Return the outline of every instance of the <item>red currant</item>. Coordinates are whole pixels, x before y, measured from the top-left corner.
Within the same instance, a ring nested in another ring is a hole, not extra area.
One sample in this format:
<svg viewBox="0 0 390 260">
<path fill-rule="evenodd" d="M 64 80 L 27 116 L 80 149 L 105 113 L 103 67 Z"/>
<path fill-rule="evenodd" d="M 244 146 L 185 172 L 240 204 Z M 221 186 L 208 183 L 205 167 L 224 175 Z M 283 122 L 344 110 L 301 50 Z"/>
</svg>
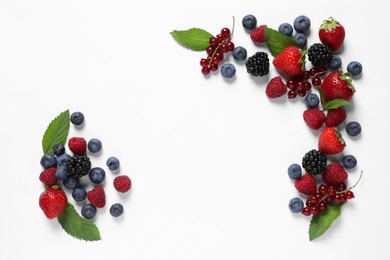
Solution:
<svg viewBox="0 0 390 260">
<path fill-rule="evenodd" d="M 288 93 L 288 97 L 289 99 L 293 99 L 297 97 L 297 92 L 294 90 L 290 90 Z"/>
<path fill-rule="evenodd" d="M 311 84 L 309 82 L 305 82 L 304 85 L 304 89 L 305 91 L 309 91 L 311 88 Z"/>
<path fill-rule="evenodd" d="M 234 47 L 235 47 L 234 43 L 229 41 L 229 42 L 226 43 L 226 44 L 228 51 L 233 51 Z"/>
<path fill-rule="evenodd" d="M 204 58 L 203 57 L 200 61 L 200 65 L 203 67 L 207 67 L 209 63 L 209 60 Z"/>
<path fill-rule="evenodd" d="M 315 86 L 320 86 L 321 84 L 321 78 L 318 76 L 314 76 L 312 79 L 312 84 Z"/>
<path fill-rule="evenodd" d="M 341 183 L 337 185 L 337 189 L 340 191 L 345 191 L 346 189 L 346 185 L 343 181 L 343 183 Z"/>
<path fill-rule="evenodd" d="M 296 90 L 296 88 L 294 80 L 288 80 L 286 83 L 287 88 L 291 89 L 292 90 Z"/>
<path fill-rule="evenodd" d="M 223 52 L 227 52 L 228 50 L 228 48 L 226 44 L 223 44 L 220 46 L 220 50 Z"/>
<path fill-rule="evenodd" d="M 308 79 L 310 78 L 310 72 L 308 71 L 304 71 L 302 74 L 302 78 L 307 80 Z"/>
<path fill-rule="evenodd" d="M 203 75 L 208 75 L 210 72 L 210 68 L 206 67 L 203 67 L 201 71 Z"/>
<path fill-rule="evenodd" d="M 226 39 L 230 34 L 230 29 L 226 28 L 223 28 L 221 31 L 221 33 L 224 37 L 225 36 Z"/>
<path fill-rule="evenodd" d="M 324 195 L 328 193 L 328 186 L 324 184 L 321 184 L 318 189 L 318 192 L 322 195 Z"/>
<path fill-rule="evenodd" d="M 218 52 L 214 55 L 215 58 L 216 56 L 218 60 L 221 61 L 222 61 L 224 57 L 223 54 L 224 53 Z"/>
<path fill-rule="evenodd" d="M 334 187 L 332 186 L 331 185 L 328 189 L 328 194 L 331 198 L 332 197 L 336 195 L 336 191 Z"/>
<path fill-rule="evenodd" d="M 301 91 L 305 90 L 304 89 L 304 82 L 302 81 L 298 81 L 297 84 L 297 88 L 298 92 Z"/>
<path fill-rule="evenodd" d="M 326 210 L 327 208 L 327 203 L 323 201 L 321 202 L 320 202 L 318 206 L 320 211 Z"/>
<path fill-rule="evenodd" d="M 210 70 L 212 71 L 216 71 L 218 68 L 218 63 L 216 64 L 212 63 L 211 65 L 210 63 Z"/>
<path fill-rule="evenodd" d="M 217 39 L 220 43 L 224 41 L 225 39 L 225 37 L 221 34 L 217 34 L 216 39 L 217 37 Z"/>
<path fill-rule="evenodd" d="M 306 91 L 304 90 L 300 90 L 302 91 L 298 91 L 298 96 L 303 97 L 307 96 L 306 95 Z"/>
<path fill-rule="evenodd" d="M 210 38 L 209 43 L 210 46 L 215 48 L 216 47 L 219 45 L 219 42 L 217 38 Z"/>
<path fill-rule="evenodd" d="M 310 216 L 311 215 L 311 211 L 309 207 L 304 207 L 302 210 L 302 214 L 306 216 Z"/>
<path fill-rule="evenodd" d="M 215 50 L 215 48 L 211 46 L 209 46 L 208 48 L 207 46 L 206 53 L 211 56 L 214 52 Z"/>
<path fill-rule="evenodd" d="M 319 207 L 315 206 L 314 206 L 310 208 L 311 213 L 314 217 L 315 216 L 319 214 Z"/>
<path fill-rule="evenodd" d="M 315 76 L 317 72 L 317 69 L 316 68 L 312 68 L 311 70 L 310 68 L 309 74 L 310 72 L 310 76 Z"/>
<path fill-rule="evenodd" d="M 212 58 L 211 62 L 212 64 L 217 65 L 219 64 L 220 60 L 220 58 L 216 55 Z"/>
<path fill-rule="evenodd" d="M 353 199 L 355 197 L 353 192 L 349 190 L 349 191 L 346 192 L 345 197 L 347 200 Z"/>
</svg>

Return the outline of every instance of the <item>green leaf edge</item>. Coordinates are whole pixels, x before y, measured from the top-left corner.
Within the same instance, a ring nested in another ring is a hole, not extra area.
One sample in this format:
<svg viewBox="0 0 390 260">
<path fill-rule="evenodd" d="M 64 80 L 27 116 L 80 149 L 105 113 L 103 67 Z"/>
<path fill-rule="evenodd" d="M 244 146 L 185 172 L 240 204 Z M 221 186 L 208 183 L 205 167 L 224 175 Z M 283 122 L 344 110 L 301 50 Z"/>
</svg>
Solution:
<svg viewBox="0 0 390 260">
<path fill-rule="evenodd" d="M 42 139 L 42 145 L 43 153 L 45 154 L 49 153 L 53 153 L 53 149 L 55 145 L 60 144 L 61 144 L 65 145 L 67 137 L 69 132 L 70 124 L 70 115 L 69 110 L 65 110 L 55 118 L 53 119 L 46 129 Z M 55 128 L 59 128 L 60 129 L 55 129 Z"/>
<path fill-rule="evenodd" d="M 203 29 L 198 28 L 194 27 L 186 30 L 174 30 L 170 33 L 173 38 L 177 43 L 186 48 L 195 51 L 202 51 L 206 50 L 209 45 L 209 42 L 210 38 L 214 38 L 214 36 L 210 33 Z M 197 39 L 198 43 L 196 44 L 189 44 L 185 41 L 184 41 L 179 37 L 181 37 L 185 36 L 191 43 L 192 39 L 185 35 L 189 33 L 189 32 L 193 31 L 195 30 L 203 34 L 203 37 Z"/>
<path fill-rule="evenodd" d="M 274 57 L 278 56 L 284 49 L 290 46 L 295 46 L 299 48 L 300 48 L 299 44 L 296 42 L 291 38 L 271 28 L 264 28 L 264 32 L 267 46 L 269 50 Z M 282 44 L 280 43 L 284 43 L 282 48 L 281 49 L 277 48 L 274 48 L 275 44 Z"/>
<path fill-rule="evenodd" d="M 88 220 L 83 218 L 77 213 L 72 204 L 68 203 L 65 209 L 57 218 L 58 221 L 66 233 L 75 238 L 86 241 L 97 241 L 101 240 L 100 234 L 99 230 L 95 224 Z M 86 232 L 86 227 L 89 227 L 90 232 Z M 75 224 L 78 225 L 74 229 Z M 84 227 L 81 230 L 80 227 Z"/>
<path fill-rule="evenodd" d="M 309 232 L 309 237 L 310 241 L 312 241 L 318 238 L 324 234 L 330 227 L 335 220 L 340 216 L 341 212 L 341 207 L 342 207 L 344 203 L 334 204 L 336 203 L 329 203 L 328 206 L 327 210 L 321 212 L 317 215 L 312 217 L 312 219 L 310 223 Z M 325 222 L 324 227 L 320 229 L 316 227 L 321 221 Z"/>
</svg>

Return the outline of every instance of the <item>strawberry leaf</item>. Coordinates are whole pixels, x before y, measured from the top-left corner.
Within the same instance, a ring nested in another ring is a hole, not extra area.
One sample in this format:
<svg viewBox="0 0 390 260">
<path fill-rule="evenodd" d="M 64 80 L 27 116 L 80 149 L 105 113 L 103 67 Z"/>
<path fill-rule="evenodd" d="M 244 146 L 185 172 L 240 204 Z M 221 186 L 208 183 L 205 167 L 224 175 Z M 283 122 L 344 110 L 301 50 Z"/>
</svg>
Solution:
<svg viewBox="0 0 390 260">
<path fill-rule="evenodd" d="M 210 38 L 214 38 L 214 36 L 208 32 L 202 29 L 198 28 L 190 28 L 192 29 L 178 31 L 180 30 L 175 30 L 170 33 L 176 42 L 177 42 L 184 47 L 194 51 L 204 51 L 209 46 L 209 42 Z"/>
<path fill-rule="evenodd" d="M 297 42 L 296 42 L 289 37 L 273 29 L 269 28 L 265 28 L 264 31 L 267 46 L 271 53 L 274 57 L 278 56 L 284 49 L 290 46 L 296 46 L 300 48 L 300 47 Z"/>
<path fill-rule="evenodd" d="M 100 234 L 98 229 L 95 224 L 88 220 L 81 217 L 75 210 L 73 206 L 68 202 L 65 209 L 57 218 L 63 229 L 70 235 L 81 240 L 90 241 L 94 241 L 101 240 Z"/>
<path fill-rule="evenodd" d="M 316 239 L 324 234 L 332 224 L 335 219 L 341 214 L 341 208 L 343 204 L 341 203 L 337 204 L 333 203 L 329 203 L 328 206 L 327 210 L 321 211 L 318 215 L 314 216 L 313 217 L 310 223 L 309 232 L 309 237 L 310 241 Z"/>
<path fill-rule="evenodd" d="M 53 149 L 55 145 L 60 144 L 61 144 L 65 145 L 68 134 L 70 126 L 70 117 L 69 110 L 66 110 L 59 115 L 53 120 L 52 121 L 47 128 L 43 136 L 42 143 L 43 153 L 45 154 L 49 153 L 53 153 Z"/>
<path fill-rule="evenodd" d="M 325 103 L 323 106 L 324 110 L 336 109 L 346 105 L 348 105 L 351 103 L 346 100 L 342 99 L 335 99 Z"/>
</svg>

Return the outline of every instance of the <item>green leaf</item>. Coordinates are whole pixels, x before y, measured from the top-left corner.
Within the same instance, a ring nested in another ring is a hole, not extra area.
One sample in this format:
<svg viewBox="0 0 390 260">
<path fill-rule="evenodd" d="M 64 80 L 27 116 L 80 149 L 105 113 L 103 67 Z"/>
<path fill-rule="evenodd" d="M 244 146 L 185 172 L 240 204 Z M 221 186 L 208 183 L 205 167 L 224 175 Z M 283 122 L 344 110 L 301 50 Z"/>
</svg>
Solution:
<svg viewBox="0 0 390 260">
<path fill-rule="evenodd" d="M 328 206 L 327 210 L 321 211 L 318 215 L 314 216 L 313 217 L 310 223 L 309 233 L 309 237 L 310 241 L 311 241 L 319 237 L 325 233 L 331 225 L 336 218 L 341 214 L 341 208 L 343 204 L 343 203 L 336 204 L 334 203 L 329 203 Z"/>
<path fill-rule="evenodd" d="M 274 57 L 278 56 L 284 49 L 290 46 L 296 46 L 300 48 L 300 47 L 297 42 L 294 41 L 294 40 L 287 36 L 273 29 L 269 28 L 265 28 L 264 30 L 266 42 L 267 46 L 271 53 Z"/>
<path fill-rule="evenodd" d="M 323 105 L 327 103 L 327 101 L 325 97 L 325 95 L 323 91 L 320 87 L 318 87 L 318 91 L 320 95 L 321 101 L 321 102 Z"/>
<path fill-rule="evenodd" d="M 351 103 L 346 100 L 342 99 L 335 99 L 325 103 L 323 107 L 324 107 L 324 110 L 336 109 L 346 105 L 348 105 Z"/>
<path fill-rule="evenodd" d="M 208 32 L 202 29 L 198 28 L 190 28 L 192 29 L 178 31 L 180 30 L 175 30 L 170 33 L 176 42 L 177 42 L 184 47 L 194 51 L 204 51 L 209 46 L 209 42 L 210 38 L 214 38 L 214 36 Z"/>
<path fill-rule="evenodd" d="M 65 144 L 68 134 L 70 126 L 70 117 L 69 110 L 66 110 L 59 115 L 53 120 L 52 121 L 47 128 L 43 136 L 42 143 L 43 153 L 45 154 L 49 153 L 53 153 L 53 147 L 58 144 Z"/>
<path fill-rule="evenodd" d="M 88 220 L 81 217 L 75 210 L 72 204 L 68 203 L 65 209 L 57 218 L 63 229 L 70 235 L 81 240 L 90 241 L 94 241 L 101 240 L 100 234 L 98 229 L 95 224 Z"/>
</svg>

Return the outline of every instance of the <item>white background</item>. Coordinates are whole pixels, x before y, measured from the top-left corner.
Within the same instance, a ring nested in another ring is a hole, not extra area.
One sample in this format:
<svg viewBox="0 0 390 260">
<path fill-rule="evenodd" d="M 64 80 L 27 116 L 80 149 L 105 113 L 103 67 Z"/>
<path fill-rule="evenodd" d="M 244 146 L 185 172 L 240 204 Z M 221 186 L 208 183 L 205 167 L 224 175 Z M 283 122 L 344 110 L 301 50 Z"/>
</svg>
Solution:
<svg viewBox="0 0 390 260">
<path fill-rule="evenodd" d="M 390 24 L 387 1 L 350 2 L 346 1 L 329 1 L 319 4 L 313 1 L 199 1 L 193 2 L 141 1 L 136 4 L 131 1 L 3 1 L 0 6 L 0 107 L 2 123 L 0 139 L 1 182 L 0 259 L 40 259 L 54 256 L 58 259 L 170 259 L 296 259 L 390 259 L 388 244 L 390 240 L 388 188 L 390 184 L 390 175 L 388 171 L 390 123 L 387 106 L 390 92 L 388 84 L 388 31 Z M 341 216 L 324 236 L 311 243 L 308 238 L 309 217 L 291 214 L 287 206 L 289 199 L 298 195 L 285 169 L 292 163 L 300 161 L 304 153 L 316 146 L 318 134 L 308 129 L 301 117 L 305 107 L 301 99 L 270 101 L 264 94 L 266 82 L 277 74 L 272 66 L 270 76 L 255 80 L 245 72 L 245 65 L 236 63 L 229 54 L 227 60 L 236 64 L 237 74 L 234 80 L 227 82 L 218 73 L 206 79 L 200 74 L 199 60 L 206 54 L 189 51 L 178 45 L 169 34 L 172 30 L 200 27 L 216 35 L 222 27 L 232 27 L 232 16 L 236 16 L 235 44 L 246 47 L 250 55 L 259 50 L 266 51 L 264 46 L 255 46 L 241 25 L 242 16 L 254 13 L 260 23 L 276 29 L 281 22 L 292 22 L 297 15 L 306 14 L 312 22 L 309 44 L 318 42 L 317 29 L 324 19 L 333 16 L 345 26 L 347 35 L 342 55 L 345 70 L 349 61 L 360 60 L 364 67 L 363 76 L 355 81 L 356 93 L 346 121 L 358 120 L 364 129 L 360 138 L 353 140 L 341 129 L 347 143 L 346 153 L 354 154 L 358 160 L 358 167 L 350 173 L 348 185 L 353 185 L 362 169 L 364 177 L 355 190 L 356 198 L 343 207 Z M 70 136 L 96 137 L 101 139 L 104 147 L 101 155 L 91 157 L 94 165 L 107 169 L 107 207 L 99 211 L 95 221 L 100 230 L 103 240 L 99 242 L 83 242 L 68 236 L 55 221 L 46 219 L 38 205 L 38 198 L 43 189 L 39 179 L 42 135 L 49 122 L 64 109 L 83 112 L 86 117 L 85 127 L 80 130 L 71 127 Z M 112 186 L 113 175 L 104 165 L 106 159 L 113 155 L 120 158 L 122 165 L 120 173 L 129 175 L 133 181 L 133 189 L 126 196 L 119 196 Z M 108 206 L 118 201 L 125 205 L 125 214 L 118 220 L 109 215 Z"/>
</svg>

